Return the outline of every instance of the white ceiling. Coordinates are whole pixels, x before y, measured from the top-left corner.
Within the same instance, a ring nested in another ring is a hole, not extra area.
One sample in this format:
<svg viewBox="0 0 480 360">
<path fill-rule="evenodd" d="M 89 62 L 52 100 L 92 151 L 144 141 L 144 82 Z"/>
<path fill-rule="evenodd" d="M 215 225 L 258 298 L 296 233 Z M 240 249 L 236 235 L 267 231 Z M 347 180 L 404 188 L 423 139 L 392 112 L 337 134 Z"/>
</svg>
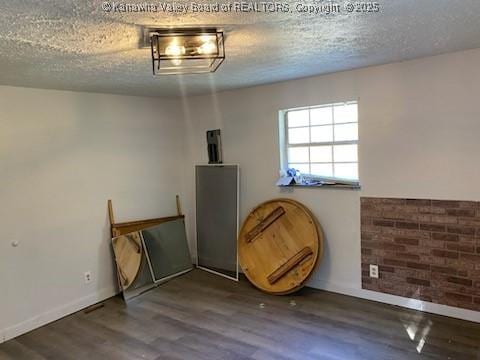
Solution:
<svg viewBox="0 0 480 360">
<path fill-rule="evenodd" d="M 0 84 L 33 87 L 156 96 L 172 96 L 186 94 L 196 94 L 268 83 L 349 69 L 410 59 L 459 50 L 480 47 L 480 0 L 380 0 L 380 13 L 362 14 L 309 15 L 295 12 L 296 3 L 316 4 L 310 1 L 288 1 L 292 13 L 191 13 L 183 14 L 151 13 L 105 13 L 102 9 L 103 1 L 43 0 L 0 0 Z M 227 30 L 226 49 L 226 60 L 215 74 L 155 77 L 151 73 L 150 50 L 138 49 L 139 25 L 175 26 L 198 25 L 218 25 Z M 180 1 L 175 3 L 213 3 L 213 0 Z M 121 0 L 125 3 L 153 3 L 149 1 Z M 218 0 L 219 4 L 240 0 Z"/>
</svg>

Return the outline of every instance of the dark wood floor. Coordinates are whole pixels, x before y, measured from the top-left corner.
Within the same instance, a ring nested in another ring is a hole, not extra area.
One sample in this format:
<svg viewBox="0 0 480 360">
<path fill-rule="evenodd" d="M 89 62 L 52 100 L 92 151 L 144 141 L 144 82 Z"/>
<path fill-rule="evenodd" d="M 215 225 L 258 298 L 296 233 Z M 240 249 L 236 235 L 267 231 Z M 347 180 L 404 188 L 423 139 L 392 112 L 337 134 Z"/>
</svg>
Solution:
<svg viewBox="0 0 480 360">
<path fill-rule="evenodd" d="M 0 345 L 0 359 L 117 359 L 303 359 L 428 359 L 480 359 L 480 324 L 446 318 L 331 293 L 309 289 L 304 289 L 295 295 L 283 297 L 269 296 L 254 289 L 245 281 L 235 283 L 197 269 L 135 299 L 126 307 L 118 297 L 108 300 L 104 307 L 88 314 L 80 312 Z"/>
</svg>

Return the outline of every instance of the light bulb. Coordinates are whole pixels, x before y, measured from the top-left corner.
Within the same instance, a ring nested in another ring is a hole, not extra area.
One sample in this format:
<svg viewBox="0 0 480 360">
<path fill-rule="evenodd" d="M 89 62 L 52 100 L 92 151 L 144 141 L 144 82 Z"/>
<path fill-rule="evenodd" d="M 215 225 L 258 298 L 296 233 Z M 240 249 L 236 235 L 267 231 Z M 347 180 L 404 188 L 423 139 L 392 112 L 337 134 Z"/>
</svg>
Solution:
<svg viewBox="0 0 480 360">
<path fill-rule="evenodd" d="M 186 50 L 185 51 L 185 47 L 174 42 L 171 43 L 171 44 L 167 46 L 165 50 L 165 54 L 169 56 L 177 56 L 184 55 Z"/>
<path fill-rule="evenodd" d="M 211 41 L 209 41 L 204 43 L 199 47 L 198 48 L 198 53 L 203 54 L 211 54 L 216 52 L 217 51 L 217 47 L 215 43 Z"/>
<path fill-rule="evenodd" d="M 182 62 L 182 59 L 178 58 L 179 57 L 185 54 L 186 51 L 184 46 L 178 44 L 176 40 L 174 40 L 166 47 L 165 51 L 165 55 L 173 57 L 171 61 L 174 66 L 180 66 Z"/>
<path fill-rule="evenodd" d="M 200 38 L 200 40 L 204 43 L 211 41 L 216 37 L 213 35 L 201 35 Z"/>
</svg>

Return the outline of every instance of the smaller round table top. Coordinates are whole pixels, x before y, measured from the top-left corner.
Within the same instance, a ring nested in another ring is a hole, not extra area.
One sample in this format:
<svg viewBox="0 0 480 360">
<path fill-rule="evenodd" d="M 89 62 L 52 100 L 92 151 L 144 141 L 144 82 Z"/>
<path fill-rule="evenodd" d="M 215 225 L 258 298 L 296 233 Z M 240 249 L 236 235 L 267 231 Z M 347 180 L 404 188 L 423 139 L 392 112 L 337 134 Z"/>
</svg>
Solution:
<svg viewBox="0 0 480 360">
<path fill-rule="evenodd" d="M 142 258 L 142 244 L 139 231 L 128 234 L 119 236 L 112 239 L 112 243 L 117 265 L 118 272 L 121 285 L 124 291 L 133 283 L 137 276 L 140 266 Z"/>
</svg>

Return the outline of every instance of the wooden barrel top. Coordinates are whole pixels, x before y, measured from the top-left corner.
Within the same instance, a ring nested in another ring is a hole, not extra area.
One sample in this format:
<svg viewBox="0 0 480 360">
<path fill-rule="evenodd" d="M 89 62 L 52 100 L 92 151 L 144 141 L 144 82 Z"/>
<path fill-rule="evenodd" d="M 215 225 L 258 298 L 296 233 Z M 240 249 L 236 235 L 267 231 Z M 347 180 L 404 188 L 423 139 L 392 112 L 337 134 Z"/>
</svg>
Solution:
<svg viewBox="0 0 480 360">
<path fill-rule="evenodd" d="M 261 204 L 251 211 L 242 225 L 238 240 L 239 262 L 246 276 L 256 287 L 268 293 L 280 295 L 293 292 L 301 288 L 312 273 L 323 251 L 323 233 L 319 224 L 307 207 L 296 201 L 289 199 L 274 199 Z"/>
</svg>

